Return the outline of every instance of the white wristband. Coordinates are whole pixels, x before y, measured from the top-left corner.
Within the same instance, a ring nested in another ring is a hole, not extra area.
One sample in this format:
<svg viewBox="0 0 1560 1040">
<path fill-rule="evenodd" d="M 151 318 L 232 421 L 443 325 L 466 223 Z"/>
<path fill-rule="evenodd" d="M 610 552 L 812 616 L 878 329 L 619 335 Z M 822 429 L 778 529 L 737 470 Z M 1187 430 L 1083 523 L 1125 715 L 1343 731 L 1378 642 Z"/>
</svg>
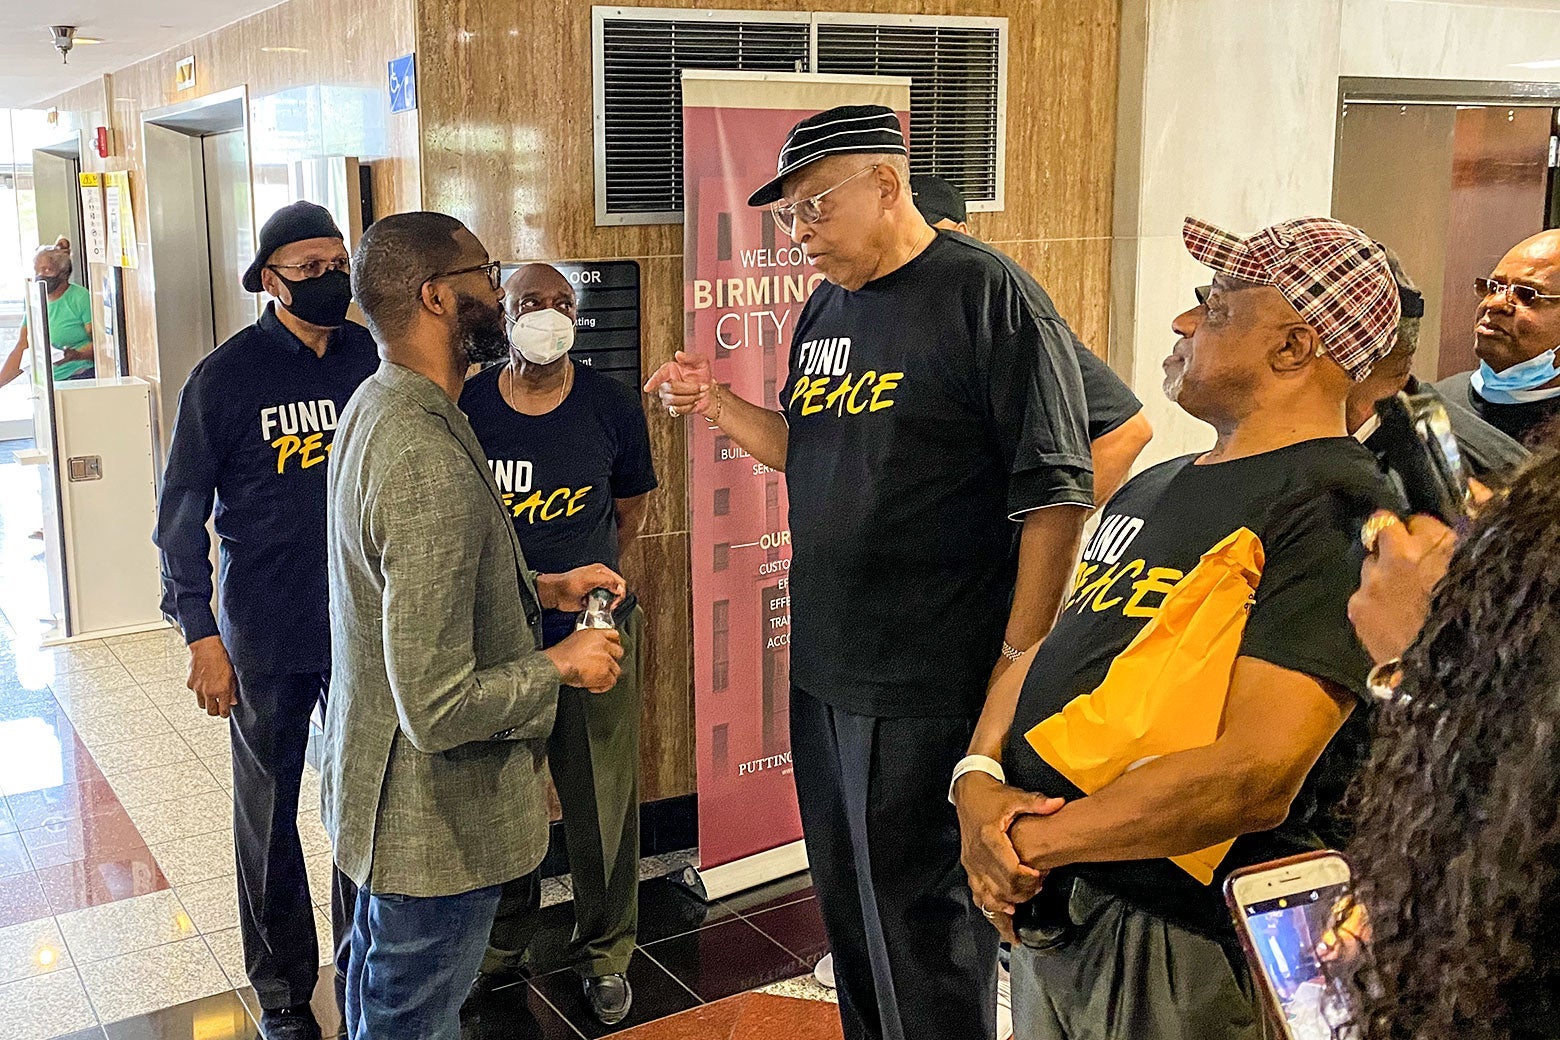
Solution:
<svg viewBox="0 0 1560 1040">
<path fill-rule="evenodd" d="M 968 773 L 975 772 L 985 773 L 1005 785 L 1005 773 L 1001 764 L 993 758 L 980 755 L 971 755 L 962 759 L 955 767 L 949 789 L 948 800 L 955 805 L 954 788 L 960 778 Z"/>
</svg>

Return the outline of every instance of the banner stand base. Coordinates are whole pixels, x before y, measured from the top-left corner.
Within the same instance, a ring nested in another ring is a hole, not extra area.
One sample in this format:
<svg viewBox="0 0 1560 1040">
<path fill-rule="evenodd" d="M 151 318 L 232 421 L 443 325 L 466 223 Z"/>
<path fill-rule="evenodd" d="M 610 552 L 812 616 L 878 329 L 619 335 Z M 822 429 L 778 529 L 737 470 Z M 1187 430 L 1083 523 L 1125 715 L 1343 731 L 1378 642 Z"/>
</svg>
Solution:
<svg viewBox="0 0 1560 1040">
<path fill-rule="evenodd" d="M 804 841 L 800 840 L 711 868 L 688 866 L 668 877 L 697 898 L 706 903 L 809 869 Z"/>
</svg>

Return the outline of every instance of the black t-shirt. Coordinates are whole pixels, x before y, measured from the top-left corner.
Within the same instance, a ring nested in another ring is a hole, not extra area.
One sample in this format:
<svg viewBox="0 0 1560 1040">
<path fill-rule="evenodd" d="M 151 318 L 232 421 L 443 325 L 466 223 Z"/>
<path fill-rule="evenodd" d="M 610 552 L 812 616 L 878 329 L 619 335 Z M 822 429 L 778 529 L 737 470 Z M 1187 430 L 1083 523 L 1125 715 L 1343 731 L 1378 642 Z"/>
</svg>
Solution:
<svg viewBox="0 0 1560 1040">
<path fill-rule="evenodd" d="M 1141 402 L 1129 387 L 1103 361 L 1073 336 L 1072 341 L 1079 364 L 1088 413 L 1088 434 L 1091 441 L 1095 441 L 1118 428 L 1142 410 Z"/>
<path fill-rule="evenodd" d="M 1390 490 L 1369 452 L 1351 438 L 1310 440 L 1252 457 L 1199 467 L 1191 455 L 1152 468 L 1127 483 L 1105 507 L 1098 529 L 1085 548 L 1073 588 L 1053 631 L 1046 637 L 1027 676 L 1004 753 L 1008 782 L 1023 789 L 1074 800 L 1083 794 L 1038 756 L 1024 736 L 1032 727 L 1099 686 L 1112 663 L 1156 611 L 1175 583 L 1211 548 L 1243 526 L 1256 534 L 1264 547 L 1264 566 L 1239 653 L 1334 683 L 1363 698 L 1371 661 L 1355 636 L 1346 614 L 1348 600 L 1358 586 L 1363 553 L 1358 537 L 1361 524 L 1374 509 L 1391 501 Z M 1367 710 L 1358 706 L 1308 777 L 1285 823 L 1273 831 L 1240 838 L 1222 864 L 1213 885 L 1204 887 L 1167 859 L 1080 865 L 1069 869 L 1143 908 L 1208 934 L 1229 932 L 1220 886 L 1228 871 L 1340 840 L 1342 833 L 1334 809 L 1362 760 L 1367 741 Z"/>
<path fill-rule="evenodd" d="M 380 365 L 376 344 L 366 328 L 349 321 L 331 333 L 325 353 L 317 355 L 287 329 L 270 303 L 255 324 L 238 332 L 195 366 L 183 387 L 159 500 L 155 541 L 162 554 L 163 612 L 179 624 L 188 642 L 219 634 L 237 670 L 255 675 L 321 672 L 331 667 L 327 571 L 327 463 L 339 416 L 356 390 Z M 219 616 L 213 618 L 209 518 L 219 541 Z"/>
<path fill-rule="evenodd" d="M 1092 504 L 1089 420 L 1075 337 L 1034 280 L 1000 253 L 964 236 L 942 234 L 911 262 L 855 291 L 822 284 L 808 302 L 797 324 L 781 405 L 790 425 L 786 469 L 792 542 L 792 685 L 823 701 L 856 713 L 877 716 L 951 716 L 977 712 L 1005 629 L 1015 572 L 1017 516 L 1050 505 Z"/>
<path fill-rule="evenodd" d="M 619 569 L 615 500 L 642 495 L 657 487 L 644 412 L 633 391 L 586 366 L 575 364 L 573 387 L 560 405 L 542 416 L 518 413 L 502 398 L 497 381 L 505 366 L 497 364 L 469 378 L 459 401 L 484 449 L 515 526 L 528 566 L 541 573 L 560 573 L 595 562 Z M 543 616 L 544 641 L 550 646 L 573 629 L 574 613 L 548 610 Z"/>
</svg>

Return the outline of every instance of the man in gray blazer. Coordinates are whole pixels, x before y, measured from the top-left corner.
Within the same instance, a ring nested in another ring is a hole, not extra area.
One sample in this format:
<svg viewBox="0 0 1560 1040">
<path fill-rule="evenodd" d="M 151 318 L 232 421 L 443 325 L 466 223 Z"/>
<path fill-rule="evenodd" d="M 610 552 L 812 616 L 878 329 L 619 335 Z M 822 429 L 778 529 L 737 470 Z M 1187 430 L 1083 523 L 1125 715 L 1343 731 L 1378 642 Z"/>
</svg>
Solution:
<svg viewBox="0 0 1560 1040">
<path fill-rule="evenodd" d="M 538 649 L 542 608 L 570 609 L 598 586 L 623 595 L 623 579 L 600 564 L 553 576 L 530 573 L 479 444 L 457 402 L 468 366 L 506 354 L 497 264 L 461 222 L 439 213 L 406 213 L 383 218 L 366 231 L 352 260 L 352 287 L 380 347 L 382 364 L 349 401 L 336 434 L 328 477 L 332 679 L 325 733 L 322 802 L 338 868 L 358 884 L 347 984 L 347 1034 L 355 1040 L 458 1040 L 460 1004 L 477 973 L 503 884 L 535 873 L 547 847 L 544 756 L 560 682 L 601 693 L 615 685 L 622 651 L 615 631 L 580 630 L 546 651 Z"/>
</svg>

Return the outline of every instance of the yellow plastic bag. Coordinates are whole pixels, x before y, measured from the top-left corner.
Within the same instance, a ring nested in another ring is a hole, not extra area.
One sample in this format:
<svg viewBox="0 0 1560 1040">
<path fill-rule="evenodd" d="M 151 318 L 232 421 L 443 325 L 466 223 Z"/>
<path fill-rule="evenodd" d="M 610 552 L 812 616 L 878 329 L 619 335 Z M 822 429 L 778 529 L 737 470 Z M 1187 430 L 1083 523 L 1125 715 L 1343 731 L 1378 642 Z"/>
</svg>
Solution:
<svg viewBox="0 0 1560 1040">
<path fill-rule="evenodd" d="M 1165 597 L 1159 610 L 1112 664 L 1103 682 L 1092 693 L 1081 695 L 1027 732 L 1026 738 L 1042 759 L 1088 795 L 1153 758 L 1210 744 L 1216 739 L 1249 611 L 1265 560 L 1260 540 L 1251 530 L 1242 527 L 1204 554 L 1197 565 Z M 1171 858 L 1175 863 L 1206 886 L 1233 843 L 1232 839 L 1201 851 Z"/>
</svg>

